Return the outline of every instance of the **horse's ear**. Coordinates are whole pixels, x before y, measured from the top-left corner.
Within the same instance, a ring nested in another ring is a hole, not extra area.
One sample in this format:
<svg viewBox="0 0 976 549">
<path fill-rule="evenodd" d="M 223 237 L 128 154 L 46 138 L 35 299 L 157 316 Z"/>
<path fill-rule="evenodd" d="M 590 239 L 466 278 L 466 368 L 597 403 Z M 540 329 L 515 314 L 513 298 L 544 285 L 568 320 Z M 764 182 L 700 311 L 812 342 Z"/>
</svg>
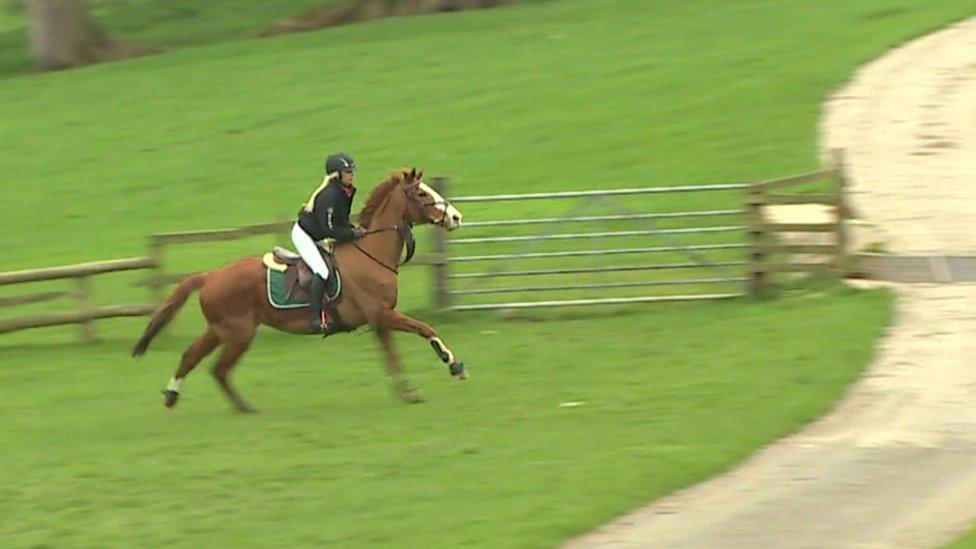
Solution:
<svg viewBox="0 0 976 549">
<path fill-rule="evenodd" d="M 422 180 L 424 171 L 422 168 L 417 174 L 417 178 L 418 180 Z"/>
<path fill-rule="evenodd" d="M 411 169 L 410 176 L 410 180 L 414 182 L 417 178 L 417 171 L 415 166 Z"/>
</svg>

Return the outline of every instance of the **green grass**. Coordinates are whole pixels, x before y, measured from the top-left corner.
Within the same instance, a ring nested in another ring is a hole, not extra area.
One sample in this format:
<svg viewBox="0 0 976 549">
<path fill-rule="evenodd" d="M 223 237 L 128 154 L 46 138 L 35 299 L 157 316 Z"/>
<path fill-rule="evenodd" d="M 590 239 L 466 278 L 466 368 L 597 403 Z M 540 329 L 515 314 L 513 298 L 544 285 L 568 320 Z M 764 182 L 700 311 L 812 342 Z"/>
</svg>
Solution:
<svg viewBox="0 0 976 549">
<path fill-rule="evenodd" d="M 285 546 L 549 546 L 654 497 L 717 472 L 822 413 L 871 357 L 871 345 L 888 319 L 890 300 L 886 293 L 837 290 L 820 299 L 794 298 L 767 304 L 733 303 L 582 315 L 557 322 L 495 321 L 489 316 L 467 316 L 438 324 L 444 337 L 468 362 L 472 380 L 454 383 L 423 342 L 407 335 L 398 338 L 414 381 L 426 390 L 427 405 L 403 406 L 390 398 L 371 336 L 347 336 L 322 343 L 269 332 L 261 336 L 235 378 L 244 395 L 267 413 L 250 418 L 233 415 L 205 371 L 190 376 L 179 410 L 165 413 L 158 393 L 198 324 L 198 313 L 186 313 L 176 333 L 164 337 L 139 364 L 125 356 L 137 327 L 126 320 L 101 323 L 104 341 L 87 347 L 68 342 L 66 334 L 0 348 L 0 378 L 5 390 L 4 467 L 0 477 L 0 534 L 6 546 L 68 545 Z"/>
<path fill-rule="evenodd" d="M 4 32 L 10 29 L 18 28 L 24 26 L 26 23 L 26 15 L 22 12 L 20 8 L 12 5 L 8 5 L 0 4 L 0 32 Z M 26 44 L 22 46 L 23 50 L 26 50 Z"/>
<path fill-rule="evenodd" d="M 882 19 L 871 15 L 889 2 L 862 2 L 826 9 L 816 2 L 795 2 L 785 11 L 777 1 L 738 2 L 722 8 L 713 2 L 649 3 L 616 1 L 597 7 L 581 1 L 545 3 L 492 11 L 392 20 L 264 41 L 238 42 L 61 73 L 6 80 L 1 91 L 3 217 L 11 226 L 32 228 L 29 246 L 20 231 L 6 231 L 0 238 L 3 249 L 21 249 L 10 266 L 27 266 L 118 253 L 141 253 L 146 232 L 228 226 L 290 216 L 318 180 L 323 156 L 338 147 L 354 153 L 362 166 L 361 183 L 369 187 L 393 167 L 411 162 L 454 177 L 454 194 L 749 180 L 816 168 L 814 137 L 820 99 L 856 66 L 888 45 L 976 9 L 973 2 L 895 2 L 904 9 Z M 36 224 L 42 211 L 59 212 Z"/>
<path fill-rule="evenodd" d="M 408 408 L 391 400 L 372 335 L 344 336 L 321 342 L 265 332 L 236 374 L 242 392 L 269 413 L 252 419 L 233 416 L 205 372 L 195 373 L 177 413 L 163 413 L 158 393 L 202 323 L 194 302 L 142 363 L 131 362 L 126 351 L 144 325 L 135 319 L 100 322 L 101 344 L 74 345 L 72 328 L 6 334 L 0 344 L 5 403 L 0 538 L 12 545 L 242 544 L 247 545 L 552 545 L 656 496 L 714 474 L 828 409 L 871 358 L 872 345 L 889 319 L 890 295 L 816 286 L 776 301 L 622 308 L 525 314 L 504 323 L 492 315 L 438 315 L 426 310 L 426 272 L 408 268 L 400 307 L 431 321 L 472 370 L 471 382 L 454 384 L 421 340 L 399 337 L 408 370 L 431 402 Z M 391 20 L 263 41 L 238 41 L 61 73 L 9 78 L 0 82 L 1 271 L 144 254 L 146 233 L 224 227 L 290 217 L 319 180 L 322 160 L 337 148 L 354 154 L 362 167 L 359 186 L 368 189 L 393 167 L 413 163 L 452 176 L 452 194 L 467 194 L 740 181 L 816 169 L 815 127 L 821 99 L 859 64 L 904 39 L 976 12 L 973 1 L 870 0 L 825 7 L 817 1 L 651 2 L 566 0 L 488 11 Z M 173 269 L 204 268 L 270 247 L 271 237 L 172 251 Z M 563 207 L 537 202 L 505 207 L 464 207 L 467 219 L 561 214 Z M 735 206 L 738 197 L 662 197 L 653 208 L 669 210 Z M 137 275 L 114 275 L 98 281 L 99 302 L 146 298 L 134 289 L 107 291 Z M 132 25 L 190 42 L 136 18 Z M 4 288 L 0 295 L 27 292 L 25 288 Z"/>
<path fill-rule="evenodd" d="M 192 46 L 253 38 L 258 31 L 277 21 L 300 13 L 308 9 L 333 3 L 339 0 L 223 0 L 215 2 L 191 0 L 105 0 L 88 2 L 91 15 L 99 26 L 120 39 L 169 48 Z M 26 73 L 30 70 L 27 42 L 27 17 L 22 2 L 8 1 L 0 5 L 0 77 Z"/>
<path fill-rule="evenodd" d="M 949 544 L 945 545 L 943 549 L 971 549 L 976 548 L 976 531 L 972 531 L 959 539 Z"/>
</svg>

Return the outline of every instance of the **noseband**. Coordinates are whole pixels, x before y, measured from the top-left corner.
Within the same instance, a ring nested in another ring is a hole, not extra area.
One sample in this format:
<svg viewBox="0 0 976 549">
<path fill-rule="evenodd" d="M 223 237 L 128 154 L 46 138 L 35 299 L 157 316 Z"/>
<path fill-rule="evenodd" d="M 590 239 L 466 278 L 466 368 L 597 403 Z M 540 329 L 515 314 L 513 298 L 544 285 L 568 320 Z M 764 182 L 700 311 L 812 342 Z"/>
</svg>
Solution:
<svg viewBox="0 0 976 549">
<path fill-rule="evenodd" d="M 438 221 L 431 220 L 434 225 L 443 225 L 447 215 L 447 211 L 449 204 L 445 199 L 434 199 L 428 203 L 421 202 L 416 196 L 409 192 L 411 185 L 402 181 L 401 186 L 408 199 L 423 210 L 433 206 L 444 206 L 443 210 L 441 210 L 441 217 Z"/>
</svg>

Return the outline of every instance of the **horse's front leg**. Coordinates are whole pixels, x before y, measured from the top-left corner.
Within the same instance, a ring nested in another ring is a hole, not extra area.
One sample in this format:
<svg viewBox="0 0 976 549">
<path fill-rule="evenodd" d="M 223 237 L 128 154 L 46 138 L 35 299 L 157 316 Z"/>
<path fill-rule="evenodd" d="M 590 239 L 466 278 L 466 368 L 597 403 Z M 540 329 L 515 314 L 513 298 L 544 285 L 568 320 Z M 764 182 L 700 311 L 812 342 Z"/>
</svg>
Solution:
<svg viewBox="0 0 976 549">
<path fill-rule="evenodd" d="M 421 392 L 417 389 L 411 386 L 404 374 L 395 349 L 393 340 L 392 333 L 389 329 L 381 327 L 377 327 L 376 331 L 377 337 L 384 352 L 387 365 L 387 371 L 392 383 L 397 396 L 406 402 L 415 403 L 423 402 L 423 398 Z"/>
<path fill-rule="evenodd" d="M 393 309 L 385 309 L 378 320 L 379 326 L 393 330 L 411 332 L 419 335 L 427 340 L 442 361 L 449 366 L 449 371 L 454 378 L 460 380 L 467 379 L 468 375 L 462 362 L 458 361 L 455 355 L 437 335 L 435 331 L 428 325 L 418 320 L 405 315 Z"/>
</svg>

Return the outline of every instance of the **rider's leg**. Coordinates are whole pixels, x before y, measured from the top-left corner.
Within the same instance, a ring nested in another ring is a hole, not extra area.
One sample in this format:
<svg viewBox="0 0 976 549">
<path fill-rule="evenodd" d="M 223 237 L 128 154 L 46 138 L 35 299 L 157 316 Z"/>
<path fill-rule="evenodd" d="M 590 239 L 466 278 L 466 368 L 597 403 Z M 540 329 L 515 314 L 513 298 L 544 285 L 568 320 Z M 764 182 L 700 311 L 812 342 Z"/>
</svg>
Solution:
<svg viewBox="0 0 976 549">
<path fill-rule="evenodd" d="M 322 332 L 321 317 L 322 302 L 325 289 L 325 282 L 329 275 L 329 271 L 314 240 L 296 223 L 292 230 L 292 240 L 302 258 L 316 276 L 312 279 L 311 288 L 311 315 L 310 322 L 314 330 Z"/>
<path fill-rule="evenodd" d="M 311 314 L 310 323 L 314 331 L 320 332 L 326 330 L 326 325 L 322 321 L 322 317 L 323 301 L 326 288 L 326 280 L 316 274 L 312 280 L 310 286 L 310 302 Z"/>
</svg>

